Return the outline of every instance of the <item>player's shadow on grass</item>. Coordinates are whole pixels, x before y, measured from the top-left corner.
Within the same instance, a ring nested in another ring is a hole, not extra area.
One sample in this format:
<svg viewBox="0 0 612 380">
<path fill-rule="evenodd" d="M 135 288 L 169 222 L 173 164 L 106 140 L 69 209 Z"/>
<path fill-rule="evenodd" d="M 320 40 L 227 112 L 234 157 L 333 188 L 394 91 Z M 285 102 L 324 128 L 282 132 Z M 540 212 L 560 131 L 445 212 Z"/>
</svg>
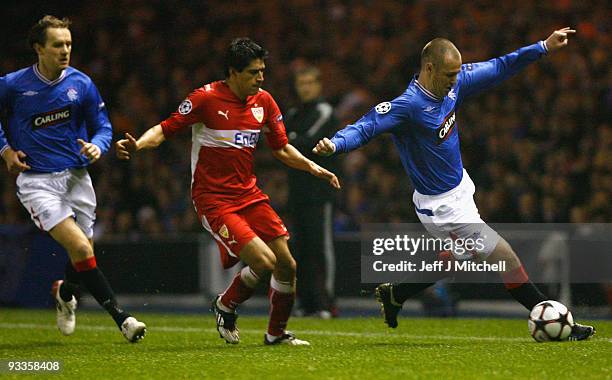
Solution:
<svg viewBox="0 0 612 380">
<path fill-rule="evenodd" d="M 235 345 L 226 344 L 221 342 L 220 344 L 215 343 L 207 344 L 174 345 L 172 346 L 155 346 L 146 348 L 148 352 L 184 353 L 185 352 L 213 352 L 220 351 L 235 350 L 264 348 L 264 344 L 258 343 L 246 344 L 242 343 Z M 270 349 L 270 347 L 265 347 L 266 349 Z"/>
<path fill-rule="evenodd" d="M 66 346 L 66 342 L 50 341 L 41 341 L 37 342 L 18 343 L 10 344 L 0 344 L 0 350 L 6 349 L 9 350 L 14 349 L 12 350 L 23 349 L 33 349 L 49 347 L 57 347 Z M 85 345 L 88 343 L 72 343 L 71 341 L 70 345 L 71 347 L 77 345 Z"/>
<path fill-rule="evenodd" d="M 440 348 L 455 348 L 459 347 L 473 345 L 469 342 L 462 342 L 444 343 L 422 342 L 416 342 L 383 342 L 365 343 L 367 344 L 360 343 L 360 345 L 372 347 L 372 348 L 379 347 L 387 347 L 418 348 L 431 348 L 435 347 Z"/>
</svg>

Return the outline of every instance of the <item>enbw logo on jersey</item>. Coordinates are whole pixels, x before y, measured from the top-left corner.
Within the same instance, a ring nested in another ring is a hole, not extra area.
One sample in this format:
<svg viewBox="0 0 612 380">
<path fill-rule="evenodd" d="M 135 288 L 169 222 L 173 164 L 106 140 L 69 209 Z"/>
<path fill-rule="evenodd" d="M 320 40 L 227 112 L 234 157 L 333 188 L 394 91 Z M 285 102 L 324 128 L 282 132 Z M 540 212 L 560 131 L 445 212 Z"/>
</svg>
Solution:
<svg viewBox="0 0 612 380">
<path fill-rule="evenodd" d="M 44 128 L 59 124 L 70 121 L 71 114 L 69 105 L 57 110 L 55 110 L 40 114 L 37 114 L 32 117 L 32 125 L 33 129 Z"/>
<path fill-rule="evenodd" d="M 259 137 L 259 133 L 255 132 L 250 132 L 246 133 L 242 132 L 237 132 L 234 136 L 234 143 L 241 146 L 246 147 L 255 148 Z"/>
<path fill-rule="evenodd" d="M 450 135 L 452 131 L 455 126 L 455 120 L 456 120 L 454 110 L 448 115 L 447 115 L 444 121 L 440 127 L 436 130 L 437 140 L 438 145 L 444 142 Z"/>
</svg>

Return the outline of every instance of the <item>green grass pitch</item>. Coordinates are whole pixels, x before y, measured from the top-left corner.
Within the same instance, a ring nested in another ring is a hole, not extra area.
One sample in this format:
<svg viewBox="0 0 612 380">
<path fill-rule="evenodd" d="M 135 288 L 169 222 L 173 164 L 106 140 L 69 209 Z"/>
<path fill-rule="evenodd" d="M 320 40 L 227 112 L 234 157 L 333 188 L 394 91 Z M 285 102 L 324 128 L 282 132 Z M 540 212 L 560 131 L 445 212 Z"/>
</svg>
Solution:
<svg viewBox="0 0 612 380">
<path fill-rule="evenodd" d="M 300 338 L 311 341 L 312 347 L 263 346 L 262 342 L 267 318 L 242 316 L 238 319 L 242 342 L 238 345 L 227 345 L 217 335 L 212 314 L 193 315 L 137 314 L 149 326 L 146 338 L 138 344 L 128 344 L 105 313 L 81 312 L 77 314 L 77 330 L 73 336 L 63 337 L 55 327 L 55 315 L 53 310 L 28 310 L 0 309 L 0 360 L 62 360 L 63 368 L 60 374 L 14 374 L 0 373 L 0 378 L 37 378 L 128 379 L 137 378 L 156 379 L 195 378 L 234 379 L 409 379 L 474 378 L 589 379 L 612 378 L 612 321 L 594 321 L 599 333 L 587 342 L 536 343 L 528 334 L 526 321 L 499 319 L 430 319 L 402 318 L 398 329 L 390 330 L 377 318 L 346 318 L 328 321 L 308 318 L 292 318 L 289 328 Z"/>
</svg>

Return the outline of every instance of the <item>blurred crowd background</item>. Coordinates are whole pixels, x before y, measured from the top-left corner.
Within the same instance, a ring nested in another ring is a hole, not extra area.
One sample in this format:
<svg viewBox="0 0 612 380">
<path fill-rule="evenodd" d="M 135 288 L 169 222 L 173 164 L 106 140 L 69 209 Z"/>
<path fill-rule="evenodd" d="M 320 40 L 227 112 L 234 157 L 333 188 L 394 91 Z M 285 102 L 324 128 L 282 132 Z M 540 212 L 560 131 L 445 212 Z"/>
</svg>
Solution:
<svg viewBox="0 0 612 380">
<path fill-rule="evenodd" d="M 106 101 L 117 139 L 127 131 L 136 136 L 168 116 L 192 89 L 223 77 L 223 53 L 230 40 L 239 36 L 249 36 L 270 51 L 264 88 L 272 93 L 284 112 L 297 103 L 292 76 L 297 68 L 311 63 L 321 68 L 325 96 L 334 106 L 341 127 L 358 119 L 374 105 L 400 95 L 418 69 L 420 51 L 424 44 L 438 35 L 452 40 L 462 53 L 464 63 L 486 60 L 546 38 L 553 30 L 569 25 L 578 30 L 566 49 L 540 61 L 506 83 L 466 102 L 457 112 L 464 164 L 477 185 L 476 200 L 483 219 L 490 222 L 612 222 L 612 92 L 610 20 L 612 16 L 608 1 L 426 1 L 371 1 L 259 0 L 233 2 L 116 0 L 112 1 L 83 1 L 57 7 L 41 1 L 22 2 L 3 6 L 6 22 L 0 24 L 3 53 L 0 65 L 1 76 L 36 62 L 25 40 L 30 26 L 46 13 L 72 18 L 73 51 L 71 64 L 91 76 Z M 190 130 L 154 151 L 137 154 L 130 163 L 117 161 L 113 150 L 90 168 L 98 199 L 96 237 L 202 231 L 190 201 Z M 383 137 L 342 158 L 340 178 L 345 189 L 339 192 L 335 231 L 354 231 L 367 222 L 418 222 L 411 202 L 412 188 L 389 138 Z M 262 140 L 255 158 L 259 185 L 270 196 L 274 207 L 292 224 L 286 213 L 286 167 L 274 159 Z M 0 177 L 0 224 L 31 223 L 15 195 L 14 180 L 3 167 Z"/>
</svg>

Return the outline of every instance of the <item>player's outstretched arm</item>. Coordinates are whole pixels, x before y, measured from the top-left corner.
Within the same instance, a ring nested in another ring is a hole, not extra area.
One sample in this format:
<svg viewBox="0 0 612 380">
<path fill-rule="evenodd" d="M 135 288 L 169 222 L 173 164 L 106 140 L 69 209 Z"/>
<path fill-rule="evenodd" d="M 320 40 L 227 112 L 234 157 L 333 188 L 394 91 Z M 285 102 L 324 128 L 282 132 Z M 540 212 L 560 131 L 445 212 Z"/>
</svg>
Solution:
<svg viewBox="0 0 612 380">
<path fill-rule="evenodd" d="M 126 139 L 122 139 L 116 142 L 116 154 L 119 159 L 128 160 L 131 158 L 131 154 L 143 149 L 152 149 L 158 147 L 165 139 L 161 125 L 158 124 L 148 130 L 137 140 L 127 132 L 125 135 Z"/>
<path fill-rule="evenodd" d="M 341 188 L 339 181 L 335 174 L 318 165 L 304 156 L 294 147 L 290 144 L 286 144 L 284 147 L 277 150 L 273 150 L 272 152 L 275 157 L 286 165 L 293 168 L 305 171 L 319 178 L 327 180 L 334 188 L 339 189 Z"/>
<path fill-rule="evenodd" d="M 312 152 L 318 155 L 323 156 L 329 156 L 336 152 L 336 147 L 334 143 L 330 140 L 327 138 L 322 138 L 312 150 Z"/>
<path fill-rule="evenodd" d="M 568 27 L 561 28 L 563 29 L 555 30 L 545 41 L 545 45 L 549 52 L 555 51 L 567 45 L 568 43 L 570 33 L 571 34 L 575 34 L 577 31 Z"/>
<path fill-rule="evenodd" d="M 483 62 L 472 63 L 461 66 L 465 69 L 460 72 L 461 82 L 460 100 L 467 97 L 474 95 L 502 82 L 512 76 L 518 73 L 530 64 L 537 61 L 546 54 L 560 49 L 568 44 L 568 37 L 577 31 L 567 27 L 553 31 L 551 35 L 545 40 L 519 49 L 506 55 Z"/>
</svg>

